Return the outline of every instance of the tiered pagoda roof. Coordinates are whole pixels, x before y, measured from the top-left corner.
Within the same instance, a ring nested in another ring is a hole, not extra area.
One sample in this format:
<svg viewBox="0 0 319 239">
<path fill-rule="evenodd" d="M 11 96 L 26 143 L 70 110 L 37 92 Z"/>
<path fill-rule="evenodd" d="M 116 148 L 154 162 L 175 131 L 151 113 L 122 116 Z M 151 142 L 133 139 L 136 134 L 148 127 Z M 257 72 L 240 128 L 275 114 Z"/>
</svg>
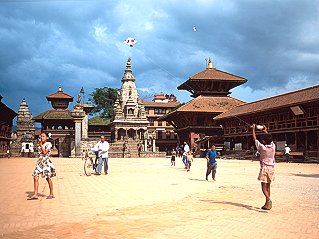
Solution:
<svg viewBox="0 0 319 239">
<path fill-rule="evenodd" d="M 58 91 L 54 93 L 47 96 L 46 97 L 48 101 L 51 101 L 51 104 L 54 109 L 59 110 L 64 110 L 68 108 L 68 104 L 73 101 L 73 96 L 70 95 L 64 92 L 63 91 L 61 86 L 60 84 Z"/>
<path fill-rule="evenodd" d="M 70 102 L 72 102 L 74 97 L 64 92 L 63 91 L 61 86 L 60 85 L 58 91 L 47 96 L 46 97 L 48 101 L 51 101 L 55 99 L 64 99 Z"/>
<path fill-rule="evenodd" d="M 63 110 L 63 111 L 51 109 L 41 113 L 33 118 L 35 121 L 42 120 L 55 120 L 59 119 L 64 120 L 66 119 L 73 120 L 72 116 L 71 115 L 72 110 Z"/>
<path fill-rule="evenodd" d="M 166 119 L 170 119 L 170 118 L 174 119 L 176 113 L 182 112 L 211 113 L 215 113 L 216 115 L 227 111 L 238 105 L 245 103 L 246 102 L 231 97 L 215 96 L 217 97 L 205 96 L 199 96 L 185 104 L 164 116 Z"/>
<path fill-rule="evenodd" d="M 231 89 L 244 83 L 248 80 L 244 78 L 233 74 L 232 74 L 216 69 L 209 58 L 207 69 L 204 70 L 192 76 L 184 83 L 177 87 L 180 90 L 185 90 L 189 91 L 192 95 L 192 97 L 196 97 L 200 95 L 222 96 L 222 95 L 226 96 L 230 94 L 230 89 Z"/>
<path fill-rule="evenodd" d="M 51 101 L 52 107 L 55 109 L 48 110 L 39 114 L 32 119 L 36 121 L 37 122 L 41 122 L 44 120 L 73 120 L 71 113 L 72 111 L 67 109 L 70 101 L 71 103 L 73 100 L 73 96 L 70 95 L 62 91 L 62 87 L 60 85 L 58 91 L 54 93 L 47 96 L 46 97 L 48 101 Z"/>
</svg>

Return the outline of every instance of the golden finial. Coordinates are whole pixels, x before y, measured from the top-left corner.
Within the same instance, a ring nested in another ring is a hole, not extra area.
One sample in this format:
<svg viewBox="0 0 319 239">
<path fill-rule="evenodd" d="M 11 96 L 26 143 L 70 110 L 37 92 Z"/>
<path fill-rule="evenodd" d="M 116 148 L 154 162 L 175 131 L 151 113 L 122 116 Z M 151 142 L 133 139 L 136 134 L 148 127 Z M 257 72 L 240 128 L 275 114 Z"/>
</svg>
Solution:
<svg viewBox="0 0 319 239">
<path fill-rule="evenodd" d="M 213 65 L 213 64 L 210 57 L 209 56 L 208 62 L 207 69 L 211 69 L 215 68 Z"/>
</svg>

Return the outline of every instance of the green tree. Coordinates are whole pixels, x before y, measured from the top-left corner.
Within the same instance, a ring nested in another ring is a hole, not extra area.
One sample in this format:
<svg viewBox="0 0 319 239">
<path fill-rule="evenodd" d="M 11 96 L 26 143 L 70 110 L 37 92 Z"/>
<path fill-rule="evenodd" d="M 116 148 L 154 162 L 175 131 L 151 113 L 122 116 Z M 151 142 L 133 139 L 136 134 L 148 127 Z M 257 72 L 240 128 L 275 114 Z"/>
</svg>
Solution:
<svg viewBox="0 0 319 239">
<path fill-rule="evenodd" d="M 106 87 L 102 88 L 95 88 L 94 92 L 90 94 L 89 102 L 94 106 L 94 108 L 91 112 L 91 114 L 99 113 L 98 114 L 99 116 L 105 119 L 109 119 L 112 117 L 113 113 L 113 106 L 117 97 L 117 93 L 118 89 L 114 88 L 111 88 Z"/>
</svg>

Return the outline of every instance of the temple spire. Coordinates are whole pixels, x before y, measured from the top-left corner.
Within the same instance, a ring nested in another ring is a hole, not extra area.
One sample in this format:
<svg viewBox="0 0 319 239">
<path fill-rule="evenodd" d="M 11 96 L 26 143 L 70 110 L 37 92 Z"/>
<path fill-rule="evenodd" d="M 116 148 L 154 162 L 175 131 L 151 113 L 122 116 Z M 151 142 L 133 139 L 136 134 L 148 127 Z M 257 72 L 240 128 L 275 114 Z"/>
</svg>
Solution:
<svg viewBox="0 0 319 239">
<path fill-rule="evenodd" d="M 132 71 L 131 66 L 131 59 L 129 56 L 127 62 L 126 67 L 126 71 L 129 70 L 127 71 Z"/>
<path fill-rule="evenodd" d="M 129 81 L 133 81 L 134 83 L 135 79 L 132 72 L 131 63 L 131 59 L 129 56 L 127 62 L 126 66 L 122 80 L 122 82 Z"/>
</svg>

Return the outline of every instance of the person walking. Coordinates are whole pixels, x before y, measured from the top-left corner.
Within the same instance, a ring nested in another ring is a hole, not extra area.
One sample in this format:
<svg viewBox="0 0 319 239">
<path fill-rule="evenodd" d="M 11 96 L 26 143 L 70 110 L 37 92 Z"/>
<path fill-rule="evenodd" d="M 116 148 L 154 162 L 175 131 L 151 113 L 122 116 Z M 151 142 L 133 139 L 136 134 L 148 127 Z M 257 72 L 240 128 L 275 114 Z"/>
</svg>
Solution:
<svg viewBox="0 0 319 239">
<path fill-rule="evenodd" d="M 190 148 L 189 146 L 186 142 L 185 140 L 183 150 L 182 160 L 185 166 L 185 170 L 187 167 L 187 163 L 188 165 L 187 160 L 187 154 L 189 150 L 190 152 Z"/>
<path fill-rule="evenodd" d="M 53 189 L 53 183 L 51 179 L 52 177 L 56 176 L 56 171 L 55 167 L 49 157 L 51 152 L 52 144 L 48 141 L 48 137 L 45 133 L 41 133 L 39 137 L 39 158 L 37 162 L 36 167 L 32 175 L 34 179 L 34 194 L 26 200 L 37 200 L 38 198 L 38 188 L 39 184 L 38 179 L 39 181 L 39 176 L 45 177 L 49 185 L 50 193 L 47 199 L 52 199 L 54 198 Z"/>
<path fill-rule="evenodd" d="M 287 163 L 289 163 L 290 151 L 291 151 L 290 147 L 286 144 L 285 143 L 284 153 L 286 160 Z"/>
<path fill-rule="evenodd" d="M 265 125 L 264 125 L 262 130 L 263 132 L 261 143 L 256 136 L 256 126 L 254 123 L 251 127 L 252 129 L 252 136 L 255 143 L 257 149 L 260 154 L 260 172 L 258 178 L 261 183 L 262 191 L 266 199 L 265 204 L 260 209 L 266 210 L 270 210 L 272 207 L 272 202 L 270 198 L 270 184 L 274 181 L 275 177 L 275 157 L 276 147 L 272 139 L 271 133 L 269 134 Z"/>
<path fill-rule="evenodd" d="M 98 162 L 97 171 L 97 175 L 101 175 L 102 168 L 103 162 L 104 164 L 104 172 L 106 176 L 108 173 L 108 156 L 109 144 L 105 139 L 104 135 L 102 135 L 99 142 L 92 148 L 92 151 L 98 152 Z"/>
<path fill-rule="evenodd" d="M 191 171 L 190 170 L 190 168 L 192 164 L 193 160 L 193 156 L 190 150 L 187 152 L 186 158 L 187 162 L 187 172 Z"/>
<path fill-rule="evenodd" d="M 176 154 L 176 152 L 174 148 L 173 148 L 171 152 L 171 166 L 175 166 Z"/>
<path fill-rule="evenodd" d="M 212 178 L 215 182 L 216 180 L 215 175 L 216 177 L 217 163 L 216 158 L 217 152 L 216 154 L 216 149 L 215 145 L 212 145 L 210 151 L 209 149 L 206 155 L 207 163 L 206 179 L 208 182 L 208 177 L 212 172 Z"/>
</svg>

